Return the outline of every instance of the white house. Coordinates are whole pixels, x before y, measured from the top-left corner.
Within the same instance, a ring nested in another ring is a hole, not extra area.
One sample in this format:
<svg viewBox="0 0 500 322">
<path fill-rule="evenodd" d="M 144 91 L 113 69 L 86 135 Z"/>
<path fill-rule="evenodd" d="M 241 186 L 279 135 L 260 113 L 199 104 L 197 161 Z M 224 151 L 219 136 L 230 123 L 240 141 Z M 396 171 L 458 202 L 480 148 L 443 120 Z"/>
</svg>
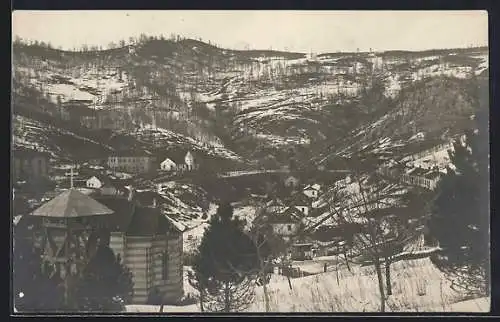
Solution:
<svg viewBox="0 0 500 322">
<path fill-rule="evenodd" d="M 195 169 L 195 162 L 193 154 L 189 151 L 188 151 L 185 156 L 184 160 L 186 165 L 187 165 L 187 170 L 191 170 Z"/>
<path fill-rule="evenodd" d="M 102 176 L 93 176 L 87 180 L 86 181 L 86 187 L 88 188 L 95 189 L 99 190 L 101 195 L 122 195 L 124 194 L 123 190 L 119 188 L 116 184 L 113 184 L 109 178 Z"/>
<path fill-rule="evenodd" d="M 102 180 L 95 176 L 93 176 L 87 180 L 86 181 L 86 186 L 87 188 L 100 189 L 104 184 L 104 182 Z"/>
<path fill-rule="evenodd" d="M 180 154 L 179 151 L 171 151 L 165 159 L 160 165 L 160 169 L 164 171 L 188 171 L 195 170 L 197 167 L 194 156 L 189 150 L 185 155 Z"/>
<path fill-rule="evenodd" d="M 169 158 L 166 158 L 165 160 L 161 162 L 160 167 L 161 170 L 168 171 L 172 171 L 176 170 L 177 166 L 176 163 Z"/>
<path fill-rule="evenodd" d="M 308 197 L 314 199 L 318 198 L 321 188 L 322 187 L 318 184 L 312 184 L 314 185 L 310 185 L 306 186 L 303 190 L 303 193 Z"/>
</svg>

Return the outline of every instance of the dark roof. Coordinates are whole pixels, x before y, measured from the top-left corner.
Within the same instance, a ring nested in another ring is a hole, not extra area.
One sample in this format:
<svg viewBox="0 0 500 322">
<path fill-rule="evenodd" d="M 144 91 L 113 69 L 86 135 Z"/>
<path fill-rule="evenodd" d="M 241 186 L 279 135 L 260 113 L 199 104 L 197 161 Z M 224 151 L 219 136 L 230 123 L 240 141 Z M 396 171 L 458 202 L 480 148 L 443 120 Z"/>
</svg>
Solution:
<svg viewBox="0 0 500 322">
<path fill-rule="evenodd" d="M 274 214 L 270 216 L 268 216 L 267 221 L 272 224 L 273 223 L 296 223 L 300 222 L 300 219 L 303 214 L 297 209 L 294 207 L 289 207 L 283 212 L 278 214 Z"/>
<path fill-rule="evenodd" d="M 409 174 L 413 176 L 423 176 L 428 173 L 429 170 L 421 168 L 414 168 Z"/>
<path fill-rule="evenodd" d="M 114 213 L 109 218 L 109 226 L 113 231 L 117 231 L 126 232 L 129 226 L 133 216 L 134 212 L 135 205 L 131 202 L 124 198 L 120 198 L 106 197 L 100 196 L 95 198 L 98 201 L 114 211 Z"/>
<path fill-rule="evenodd" d="M 289 207 L 281 213 L 281 215 L 290 216 L 298 220 L 300 220 L 304 215 L 301 211 L 296 208 L 292 206 L 293 207 Z"/>
<path fill-rule="evenodd" d="M 266 207 L 274 207 L 272 206 L 284 207 L 285 205 L 281 199 L 277 198 L 274 198 L 272 199 L 266 203 Z"/>
<path fill-rule="evenodd" d="M 84 105 L 75 104 L 67 107 L 67 111 L 71 114 L 75 116 L 95 116 L 95 111 L 92 109 Z"/>
<path fill-rule="evenodd" d="M 332 225 L 333 226 L 324 225 L 317 228 L 312 232 L 311 237 L 313 239 L 322 242 L 329 242 L 334 240 L 338 238 L 347 238 L 354 233 L 361 231 L 361 225 L 354 223 L 348 223 L 350 224 Z"/>
<path fill-rule="evenodd" d="M 438 171 L 433 171 L 426 173 L 424 176 L 425 178 L 430 179 L 434 179 L 438 178 L 442 176 L 442 173 Z"/>
<path fill-rule="evenodd" d="M 151 236 L 163 232 L 180 232 L 161 212 L 161 209 L 147 206 L 141 206 L 133 201 L 129 201 L 125 198 L 109 197 L 96 198 L 116 212 L 110 217 L 110 225 L 112 230 L 116 232 L 122 232 L 130 236 Z"/>
<path fill-rule="evenodd" d="M 41 206 L 31 213 L 32 216 L 67 218 L 72 218 L 88 216 L 105 215 L 113 214 L 113 211 L 104 205 L 92 198 L 82 193 L 75 189 L 70 189 L 63 192 L 51 200 Z"/>
<path fill-rule="evenodd" d="M 298 192 L 296 193 L 290 197 L 290 205 L 301 206 L 310 204 L 310 199 L 304 194 L 300 192 Z"/>
<path fill-rule="evenodd" d="M 127 234 L 135 236 L 146 236 L 155 235 L 160 229 L 160 224 L 162 223 L 160 220 L 161 212 L 159 208 L 146 207 L 136 206 L 135 211 L 129 226 L 127 230 Z"/>
<path fill-rule="evenodd" d="M 142 205 L 147 206 L 152 205 L 154 200 L 156 199 L 157 204 L 160 204 L 162 202 L 164 198 L 158 193 L 154 191 L 146 190 L 148 191 L 135 192 L 134 199 L 140 203 Z"/>
</svg>

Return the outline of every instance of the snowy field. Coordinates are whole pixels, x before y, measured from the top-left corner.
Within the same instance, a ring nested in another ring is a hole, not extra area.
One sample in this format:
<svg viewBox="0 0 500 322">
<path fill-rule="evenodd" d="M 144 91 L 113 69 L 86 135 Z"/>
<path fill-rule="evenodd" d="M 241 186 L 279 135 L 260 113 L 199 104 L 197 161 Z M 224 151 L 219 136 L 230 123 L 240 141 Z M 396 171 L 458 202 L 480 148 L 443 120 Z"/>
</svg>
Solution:
<svg viewBox="0 0 500 322">
<path fill-rule="evenodd" d="M 328 272 L 299 278 L 291 279 L 292 291 L 289 287 L 287 279 L 280 275 L 273 275 L 268 287 L 272 312 L 378 312 L 380 303 L 377 280 L 373 267 L 362 267 L 354 265 L 351 273 L 345 268 L 339 269 L 337 282 L 337 270 L 331 271 L 331 266 Z M 490 297 L 465 300 L 463 296 L 450 288 L 449 283 L 438 269 L 433 266 L 429 259 L 419 259 L 398 262 L 393 264 L 392 269 L 393 294 L 388 300 L 386 306 L 386 312 L 488 312 L 490 308 Z M 250 312 L 265 312 L 262 287 L 257 287 L 255 302 L 245 311 Z M 196 303 L 184 306 L 175 306 L 169 305 L 164 307 L 164 312 L 199 312 L 199 307 Z M 159 306 L 141 305 L 129 305 L 126 312 L 159 312 Z M 185 276 L 185 293 L 193 295 L 197 292 L 189 286 Z M 330 257 L 321 260 L 331 261 Z"/>
<path fill-rule="evenodd" d="M 293 291 L 289 289 L 286 281 L 271 283 L 269 287 L 272 311 L 279 312 L 378 312 L 380 304 L 377 279 L 373 267 L 364 267 L 354 266 L 351 273 L 345 268 L 339 271 L 339 279 L 337 283 L 337 272 L 329 272 L 292 280 Z M 429 259 L 419 259 L 399 262 L 393 264 L 392 269 L 393 295 L 388 299 L 386 311 L 397 312 L 446 312 L 458 309 L 467 309 L 471 307 L 471 303 L 457 304 L 464 296 L 452 290 L 449 283 L 437 268 L 433 266 Z M 263 293 L 261 287 L 257 291 L 256 301 L 249 311 L 256 312 L 264 311 Z M 483 305 L 480 309 L 489 310 L 489 305 Z"/>
</svg>

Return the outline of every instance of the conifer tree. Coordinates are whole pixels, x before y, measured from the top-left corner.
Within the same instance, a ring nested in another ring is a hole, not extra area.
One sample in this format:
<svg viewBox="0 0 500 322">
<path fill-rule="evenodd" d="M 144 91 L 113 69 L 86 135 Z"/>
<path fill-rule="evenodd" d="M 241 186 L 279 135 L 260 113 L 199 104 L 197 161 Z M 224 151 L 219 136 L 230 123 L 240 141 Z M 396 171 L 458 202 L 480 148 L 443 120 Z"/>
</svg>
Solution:
<svg viewBox="0 0 500 322">
<path fill-rule="evenodd" d="M 14 236 L 13 267 L 13 278 L 14 306 L 18 312 L 53 312 L 61 308 L 63 304 L 63 294 L 57 284 L 57 281 L 51 277 L 52 270 L 48 264 L 42 261 L 40 250 L 34 247 L 32 243 L 27 239 L 20 237 Z"/>
<path fill-rule="evenodd" d="M 429 224 L 430 235 L 437 241 L 442 249 L 440 256 L 434 258 L 435 263 L 442 269 L 448 272 L 455 286 L 463 288 L 472 293 L 487 293 L 489 286 L 489 224 L 488 219 L 489 203 L 488 196 L 489 192 L 488 181 L 488 118 L 487 109 L 476 115 L 478 129 L 466 132 L 464 141 L 457 140 L 454 144 L 454 151 L 449 151 L 450 160 L 453 165 L 447 169 L 447 173 L 440 182 L 437 188 L 437 195 L 434 201 L 432 214 Z"/>
<path fill-rule="evenodd" d="M 199 278 L 198 283 L 206 292 L 206 309 L 212 311 L 219 311 L 228 312 L 241 310 L 251 303 L 253 296 L 253 277 L 246 273 L 253 271 L 259 264 L 258 258 L 252 240 L 243 232 L 244 222 L 233 216 L 233 207 L 227 203 L 223 203 L 219 207 L 216 215 L 212 217 L 202 239 L 199 251 L 195 257 L 193 266 L 194 274 Z"/>
<path fill-rule="evenodd" d="M 124 305 L 130 301 L 133 285 L 131 271 L 121 263 L 120 255 L 116 256 L 109 247 L 104 245 L 99 247 L 96 253 L 92 258 L 86 267 L 81 278 L 78 283 L 75 298 L 79 310 L 86 311 L 101 311 L 119 312 L 124 309 Z"/>
</svg>

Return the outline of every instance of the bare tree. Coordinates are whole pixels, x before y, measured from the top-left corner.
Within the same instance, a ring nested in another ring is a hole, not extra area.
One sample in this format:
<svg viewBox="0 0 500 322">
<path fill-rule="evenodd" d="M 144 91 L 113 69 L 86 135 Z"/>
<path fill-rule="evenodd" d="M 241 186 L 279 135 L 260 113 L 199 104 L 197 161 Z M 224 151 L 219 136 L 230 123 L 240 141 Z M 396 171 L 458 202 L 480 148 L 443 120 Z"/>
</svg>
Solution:
<svg viewBox="0 0 500 322">
<path fill-rule="evenodd" d="M 424 208 L 419 194 L 397 184 L 385 181 L 374 174 L 353 176 L 353 180 L 344 188 L 335 187 L 328 192 L 327 201 L 331 217 L 337 225 L 350 225 L 358 228 L 351 231 L 353 240 L 354 254 L 363 262 L 374 266 L 377 276 L 381 302 L 380 311 L 384 312 L 387 297 L 392 294 L 390 271 L 390 266 L 396 255 L 402 251 L 404 246 L 415 240 L 419 236 L 423 218 L 422 213 Z M 385 283 L 381 264 L 385 264 Z"/>
<path fill-rule="evenodd" d="M 293 289 L 291 281 L 290 274 L 284 272 L 289 270 L 291 266 L 291 261 L 289 257 L 289 250 L 293 242 L 294 238 L 286 238 L 275 233 L 272 226 L 269 222 L 269 218 L 281 211 L 278 209 L 271 209 L 264 205 L 256 205 L 256 216 L 252 224 L 251 233 L 253 237 L 254 245 L 258 246 L 260 249 L 258 253 L 260 258 L 262 258 L 262 254 L 266 254 L 263 258 L 265 265 L 261 267 L 264 271 L 274 266 L 274 263 L 277 263 L 279 268 L 286 276 L 290 290 Z M 266 189 L 269 195 L 276 193 L 276 186 L 268 185 Z M 271 202 L 277 202 L 279 197 L 275 196 L 271 198 Z M 302 231 L 298 231 L 295 237 L 300 238 Z"/>
</svg>

